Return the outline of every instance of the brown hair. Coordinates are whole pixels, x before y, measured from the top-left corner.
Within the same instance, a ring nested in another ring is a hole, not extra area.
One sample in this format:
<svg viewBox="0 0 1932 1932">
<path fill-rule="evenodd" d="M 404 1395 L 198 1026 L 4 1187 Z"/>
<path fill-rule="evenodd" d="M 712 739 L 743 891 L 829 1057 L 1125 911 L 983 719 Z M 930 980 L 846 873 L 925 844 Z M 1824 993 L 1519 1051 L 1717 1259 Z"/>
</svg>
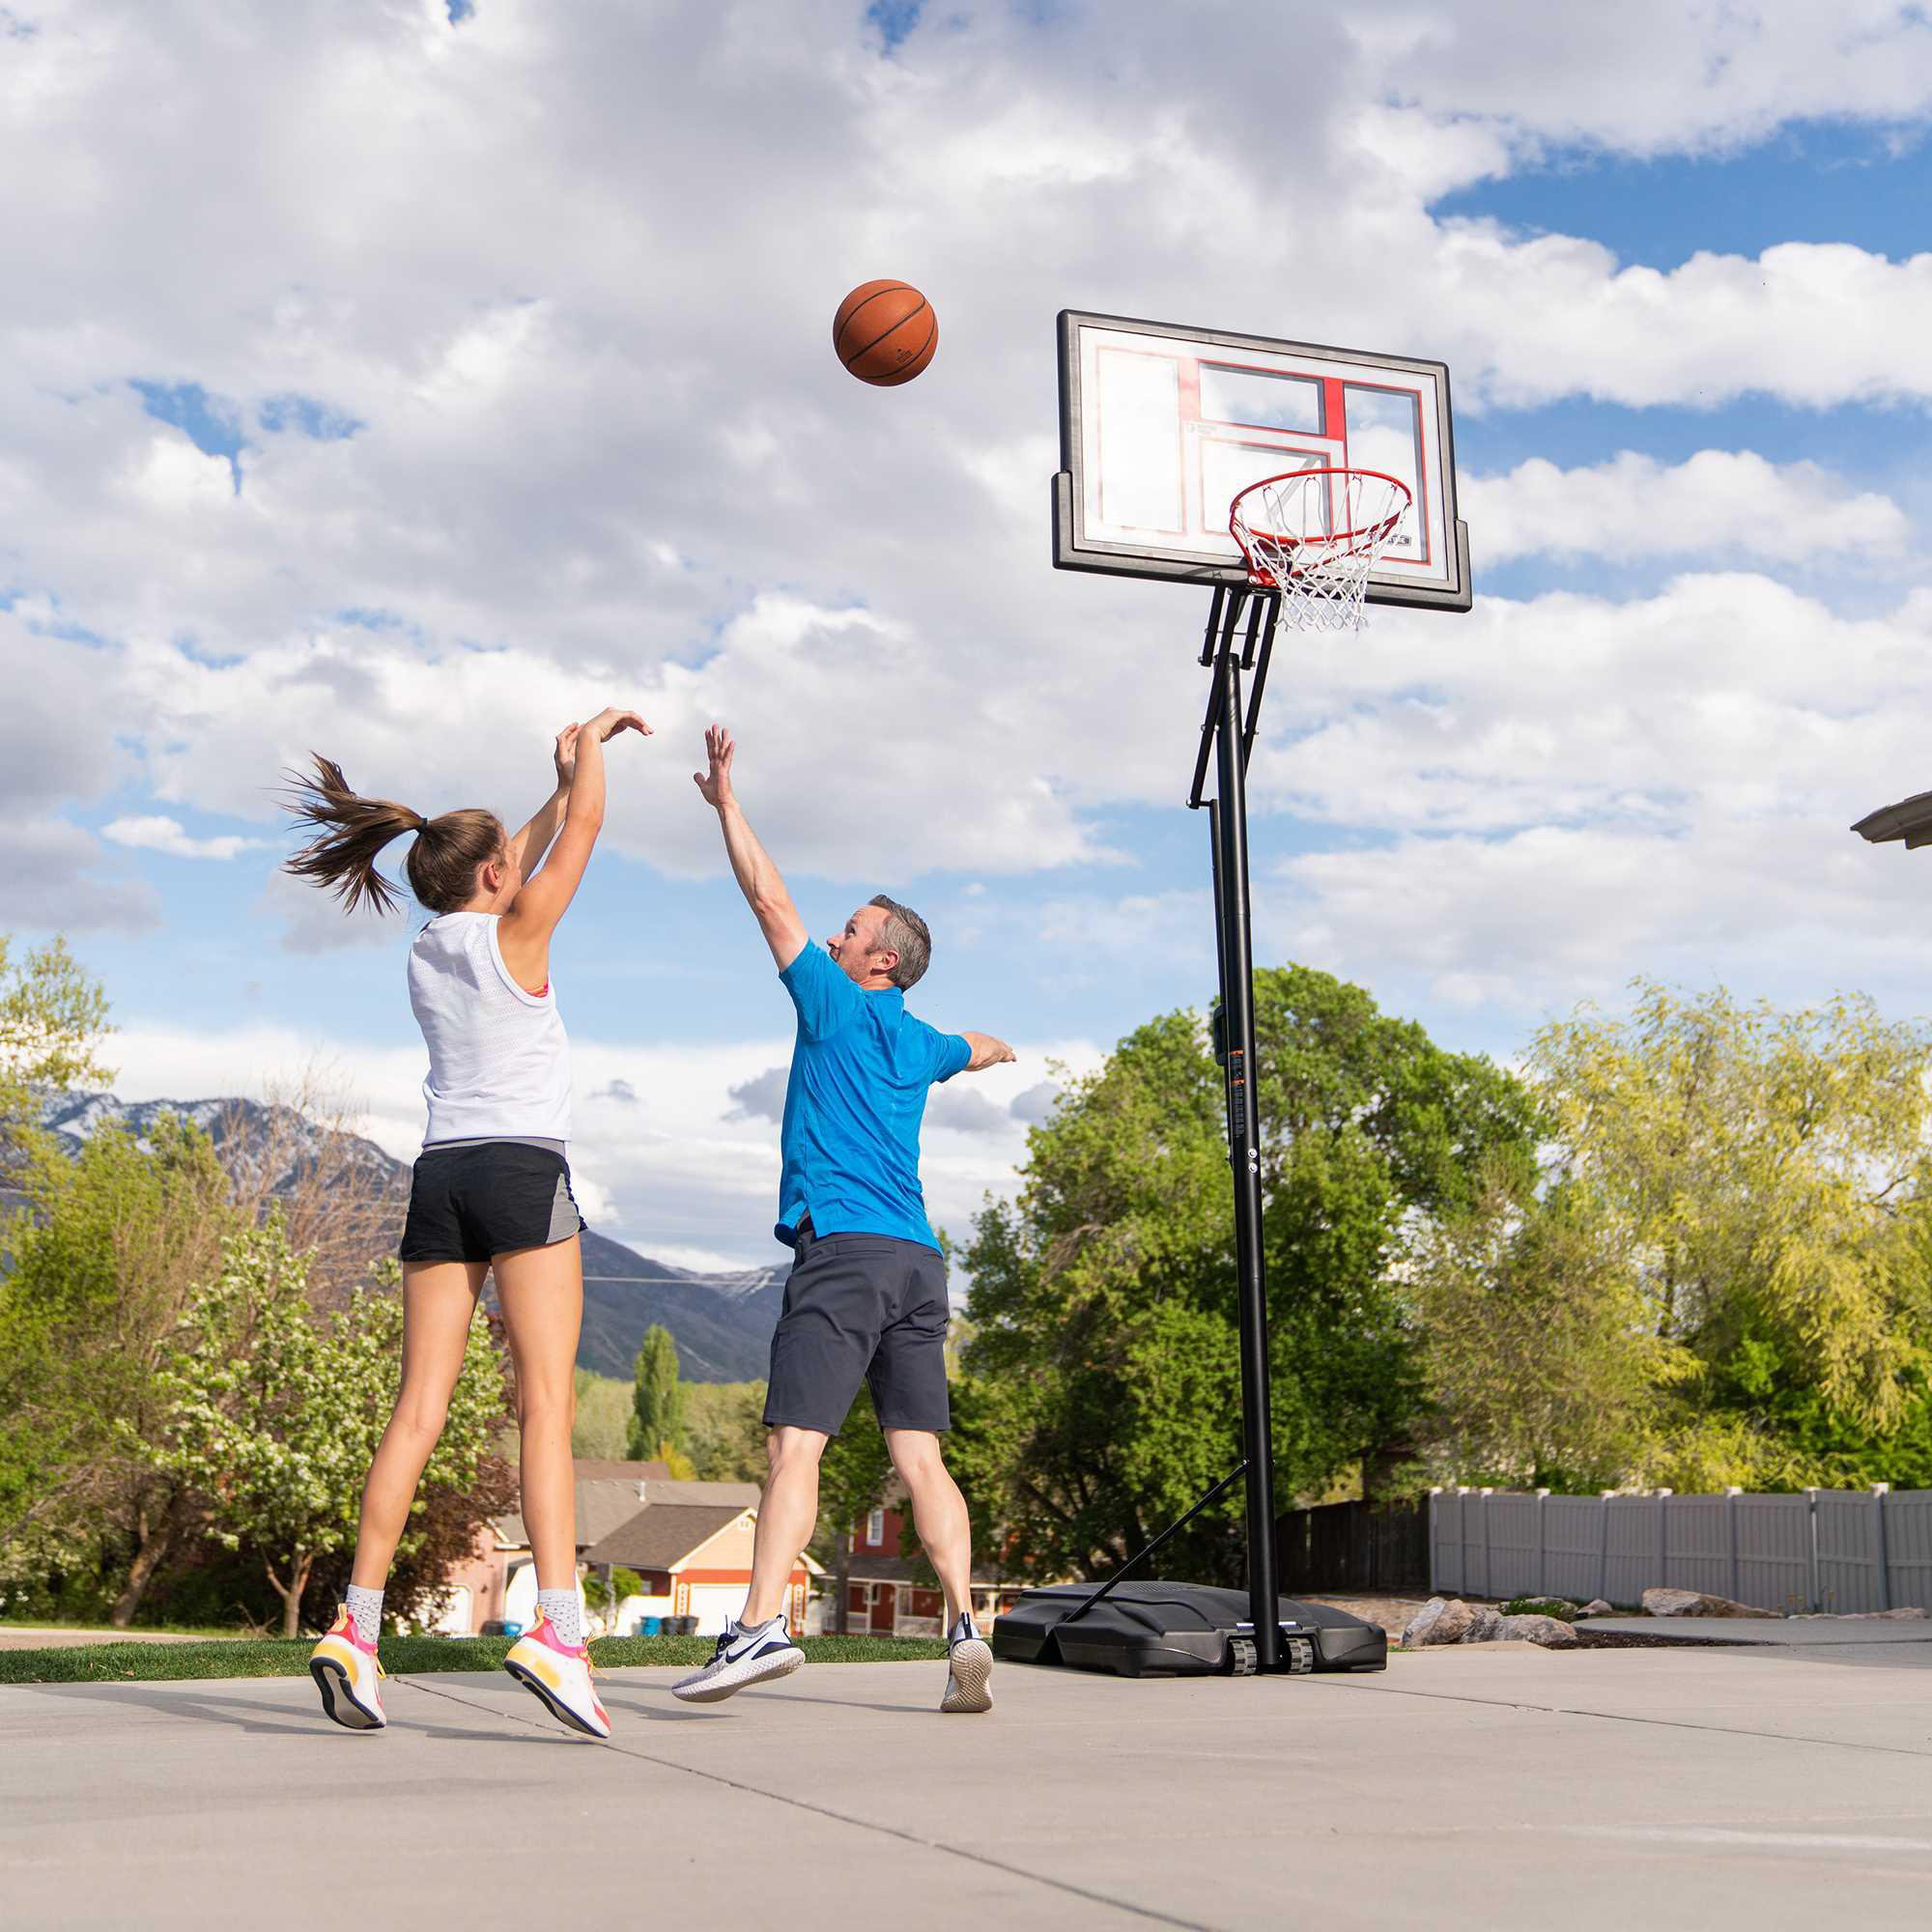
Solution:
<svg viewBox="0 0 1932 1932">
<path fill-rule="evenodd" d="M 931 944 L 929 928 L 923 919 L 910 908 L 884 895 L 876 895 L 868 903 L 884 910 L 887 916 L 880 928 L 879 947 L 896 951 L 898 959 L 890 977 L 894 984 L 901 989 L 910 989 L 923 976 L 929 963 Z"/>
<path fill-rule="evenodd" d="M 314 753 L 315 776 L 288 773 L 292 796 L 282 802 L 298 823 L 318 833 L 283 867 L 288 873 L 331 890 L 352 913 L 364 903 L 384 914 L 399 902 L 396 884 L 377 871 L 375 862 L 383 847 L 404 832 L 416 834 L 404 866 L 412 893 L 429 912 L 440 914 L 460 909 L 477 891 L 476 868 L 503 854 L 506 830 L 495 813 L 476 808 L 453 810 L 431 819 L 394 801 L 360 798 L 350 788 L 338 765 Z"/>
</svg>

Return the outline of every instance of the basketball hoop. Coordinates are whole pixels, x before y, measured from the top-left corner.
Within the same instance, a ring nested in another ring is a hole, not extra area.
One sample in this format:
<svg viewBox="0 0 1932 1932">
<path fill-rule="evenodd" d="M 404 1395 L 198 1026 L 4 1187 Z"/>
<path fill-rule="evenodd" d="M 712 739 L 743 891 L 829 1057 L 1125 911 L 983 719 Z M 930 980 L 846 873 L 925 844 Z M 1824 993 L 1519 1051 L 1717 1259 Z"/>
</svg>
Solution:
<svg viewBox="0 0 1932 1932">
<path fill-rule="evenodd" d="M 1376 562 L 1401 536 L 1412 505 L 1412 492 L 1401 480 L 1380 472 L 1360 469 L 1316 468 L 1264 478 L 1240 492 L 1232 502 L 1229 527 L 1245 559 L 1252 584 L 1279 593 L 1282 617 L 1301 631 L 1356 630 L 1363 624 L 1365 592 Z"/>
</svg>

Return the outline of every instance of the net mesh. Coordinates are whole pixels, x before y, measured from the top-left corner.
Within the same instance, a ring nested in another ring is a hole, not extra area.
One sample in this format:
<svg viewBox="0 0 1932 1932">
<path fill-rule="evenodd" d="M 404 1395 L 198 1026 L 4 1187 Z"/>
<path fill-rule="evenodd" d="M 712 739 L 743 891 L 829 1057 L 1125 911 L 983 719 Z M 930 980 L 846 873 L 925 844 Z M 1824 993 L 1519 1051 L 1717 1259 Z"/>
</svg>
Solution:
<svg viewBox="0 0 1932 1932">
<path fill-rule="evenodd" d="M 1413 503 L 1410 490 L 1398 479 L 1370 470 L 1316 469 L 1261 481 L 1235 497 L 1229 526 L 1243 554 L 1253 582 L 1280 593 L 1282 620 L 1302 631 L 1345 631 L 1362 627 L 1367 582 L 1378 557 L 1401 541 Z"/>
</svg>

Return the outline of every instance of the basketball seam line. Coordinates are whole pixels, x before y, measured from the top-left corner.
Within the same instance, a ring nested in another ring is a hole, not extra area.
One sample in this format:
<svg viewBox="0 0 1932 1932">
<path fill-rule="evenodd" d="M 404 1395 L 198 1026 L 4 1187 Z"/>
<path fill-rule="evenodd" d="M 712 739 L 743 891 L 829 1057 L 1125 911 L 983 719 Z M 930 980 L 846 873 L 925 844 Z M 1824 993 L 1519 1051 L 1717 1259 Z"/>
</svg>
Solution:
<svg viewBox="0 0 1932 1932">
<path fill-rule="evenodd" d="M 891 283 L 876 290 L 835 324 L 835 350 L 842 356 L 844 352 L 838 350 L 838 344 L 864 309 L 884 297 L 898 292 L 920 294 L 907 283 Z"/>
<path fill-rule="evenodd" d="M 923 298 L 919 306 L 908 313 L 847 357 L 842 358 L 848 371 L 854 362 L 909 323 L 915 320 L 920 313 L 928 311 L 929 306 Z M 933 329 L 928 330 L 928 342 L 936 328 L 936 317 Z"/>
</svg>

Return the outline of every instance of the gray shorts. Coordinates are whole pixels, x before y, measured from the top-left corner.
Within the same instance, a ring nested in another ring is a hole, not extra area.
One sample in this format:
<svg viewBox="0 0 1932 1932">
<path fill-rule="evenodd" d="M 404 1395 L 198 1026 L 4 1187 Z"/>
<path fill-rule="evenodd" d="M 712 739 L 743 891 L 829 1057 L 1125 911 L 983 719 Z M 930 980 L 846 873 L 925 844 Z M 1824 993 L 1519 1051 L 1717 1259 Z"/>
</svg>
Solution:
<svg viewBox="0 0 1932 1932">
<path fill-rule="evenodd" d="M 891 1236 L 854 1233 L 821 1236 L 801 1232 L 772 1344 L 765 1427 L 805 1427 L 832 1436 L 839 1431 L 862 1380 L 868 1382 L 881 1428 L 941 1433 L 951 1428 L 944 1349 L 950 1314 L 944 1257 L 929 1245 Z"/>
</svg>

